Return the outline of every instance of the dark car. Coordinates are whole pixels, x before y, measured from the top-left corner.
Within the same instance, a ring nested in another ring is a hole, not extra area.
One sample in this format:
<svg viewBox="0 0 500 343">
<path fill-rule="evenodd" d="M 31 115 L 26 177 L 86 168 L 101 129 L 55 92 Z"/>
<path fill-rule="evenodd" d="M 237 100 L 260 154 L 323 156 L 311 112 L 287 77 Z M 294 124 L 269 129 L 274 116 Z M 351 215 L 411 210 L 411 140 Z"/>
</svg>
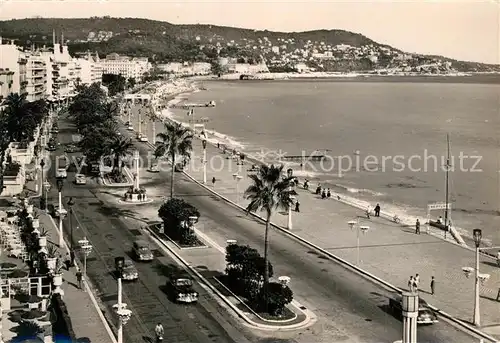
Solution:
<svg viewBox="0 0 500 343">
<path fill-rule="evenodd" d="M 173 277 L 168 280 L 166 286 L 168 294 L 171 298 L 177 302 L 188 303 L 193 303 L 197 302 L 198 298 L 198 292 L 195 291 L 193 287 L 193 280 L 186 276 L 181 276 L 177 277 Z"/>
<path fill-rule="evenodd" d="M 421 325 L 426 324 L 430 325 L 438 322 L 437 316 L 428 306 L 425 300 L 419 297 L 419 307 L 417 320 L 417 324 Z M 398 316 L 402 316 L 402 295 L 396 294 L 391 298 L 389 300 L 389 307 L 393 313 L 397 314 Z"/>
<path fill-rule="evenodd" d="M 47 145 L 46 150 L 52 152 L 57 150 L 57 146 L 49 142 Z"/>
</svg>

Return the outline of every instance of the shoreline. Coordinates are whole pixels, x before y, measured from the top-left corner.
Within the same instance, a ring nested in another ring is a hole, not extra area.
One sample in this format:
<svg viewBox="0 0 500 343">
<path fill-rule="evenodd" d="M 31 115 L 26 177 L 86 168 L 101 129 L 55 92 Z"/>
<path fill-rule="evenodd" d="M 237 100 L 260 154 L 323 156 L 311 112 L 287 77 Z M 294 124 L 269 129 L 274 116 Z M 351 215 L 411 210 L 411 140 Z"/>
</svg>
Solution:
<svg viewBox="0 0 500 343">
<path fill-rule="evenodd" d="M 312 188 L 317 183 L 321 183 L 324 188 L 330 188 L 332 192 L 332 196 L 339 196 L 344 200 L 359 208 L 369 208 L 373 209 L 378 200 L 364 197 L 361 189 L 352 193 L 353 188 L 340 184 L 322 181 L 314 176 L 308 176 L 308 171 L 299 169 L 296 174 L 302 183 L 303 179 L 308 179 Z M 295 168 L 297 163 L 286 161 L 273 160 L 263 161 L 254 156 L 250 153 L 245 152 L 245 148 L 237 141 L 233 137 L 223 133 L 205 128 L 206 136 L 207 141 L 214 146 L 221 144 L 221 152 L 225 146 L 230 153 L 234 149 L 237 154 L 241 153 L 245 155 L 245 160 L 258 165 L 266 163 L 283 164 L 287 168 Z M 174 94 L 168 95 L 167 106 L 162 112 L 156 115 L 162 119 L 180 123 L 185 126 L 192 127 L 190 124 L 175 118 L 176 114 L 172 110 L 172 105 L 180 103 L 187 100 L 193 94 L 201 90 L 193 79 L 191 82 L 191 89 L 187 91 L 180 91 Z M 403 225 L 413 226 L 418 217 L 423 225 L 427 221 L 424 209 L 417 208 L 411 208 L 415 211 L 408 211 L 406 204 L 396 204 L 380 202 L 385 211 L 393 213 L 399 217 Z M 453 225 L 453 229 L 457 231 L 466 241 L 470 241 L 472 238 L 469 231 L 459 226 Z M 485 246 L 491 246 L 492 243 L 490 239 L 484 239 Z M 195 136 L 196 139 L 202 139 L 198 132 Z"/>
</svg>

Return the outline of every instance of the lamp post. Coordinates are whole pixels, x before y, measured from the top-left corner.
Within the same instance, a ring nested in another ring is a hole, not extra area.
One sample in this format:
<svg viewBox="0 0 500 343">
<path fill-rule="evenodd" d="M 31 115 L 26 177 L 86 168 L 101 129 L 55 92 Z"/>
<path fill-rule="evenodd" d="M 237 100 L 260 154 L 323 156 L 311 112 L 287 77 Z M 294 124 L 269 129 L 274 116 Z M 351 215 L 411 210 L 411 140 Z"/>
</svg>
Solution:
<svg viewBox="0 0 500 343">
<path fill-rule="evenodd" d="M 83 277 L 85 280 L 86 275 L 87 265 L 87 258 L 90 253 L 91 253 L 93 248 L 89 241 L 88 241 L 85 236 L 83 239 L 78 241 L 80 248 L 83 253 L 84 257 L 83 271 Z"/>
<path fill-rule="evenodd" d="M 70 249 L 71 255 L 73 252 L 73 227 L 72 222 L 73 206 L 75 203 L 72 197 L 71 196 L 67 204 L 68 205 L 69 213 L 68 217 L 70 229 Z"/>
<path fill-rule="evenodd" d="M 203 162 L 202 160 L 203 166 L 203 183 L 206 184 L 207 180 L 207 163 L 206 152 L 207 140 L 205 139 L 202 140 L 203 152 Z"/>
<path fill-rule="evenodd" d="M 239 173 L 234 173 L 233 176 L 233 178 L 236 182 L 236 202 L 239 206 L 239 182 L 243 177 L 238 174 Z"/>
<path fill-rule="evenodd" d="M 119 320 L 117 334 L 117 343 L 123 343 L 123 327 L 129 320 L 131 316 L 132 312 L 127 309 L 127 304 L 122 302 L 122 276 L 124 265 L 124 257 L 115 257 L 115 264 L 117 273 L 118 289 L 118 299 L 117 304 L 113 305 L 114 310 L 117 315 Z"/>
<path fill-rule="evenodd" d="M 474 271 L 475 280 L 474 281 L 474 304 L 473 325 L 480 327 L 480 287 L 479 283 L 484 284 L 484 282 L 488 280 L 490 276 L 489 274 L 483 274 L 479 273 L 479 257 L 481 248 L 480 248 L 482 237 L 482 229 L 473 229 L 473 238 L 475 245 L 475 268 L 467 267 L 463 267 L 462 270 L 467 278 L 472 274 L 472 271 Z"/>
<path fill-rule="evenodd" d="M 59 226 L 59 247 L 63 247 L 64 242 L 63 237 L 63 219 L 65 212 L 63 208 L 62 201 L 62 191 L 64 184 L 63 180 L 64 179 L 60 178 L 57 180 L 58 194 L 58 206 Z"/>
<path fill-rule="evenodd" d="M 138 134 L 141 135 L 141 123 L 142 125 L 141 118 L 141 109 L 139 109 L 138 112 Z"/>
<path fill-rule="evenodd" d="M 361 264 L 360 263 L 360 232 L 365 233 L 370 229 L 369 226 L 363 225 L 359 225 L 359 221 L 355 221 L 353 220 L 348 222 L 348 224 L 351 230 L 353 230 L 356 226 L 357 234 L 357 239 L 356 252 L 357 256 L 356 261 L 357 259 L 357 265 Z"/>
<path fill-rule="evenodd" d="M 419 299 L 418 294 L 409 292 L 402 292 L 402 303 L 403 325 L 403 343 L 417 343 L 417 323 L 419 304 Z"/>
<path fill-rule="evenodd" d="M 44 172 L 45 162 L 42 155 L 42 158 L 40 162 L 41 174 L 41 179 L 42 195 L 42 199 L 44 199 L 44 207 L 46 211 L 47 209 L 46 197 L 45 199 L 44 197 L 45 193 L 46 193 L 44 185 Z"/>
</svg>

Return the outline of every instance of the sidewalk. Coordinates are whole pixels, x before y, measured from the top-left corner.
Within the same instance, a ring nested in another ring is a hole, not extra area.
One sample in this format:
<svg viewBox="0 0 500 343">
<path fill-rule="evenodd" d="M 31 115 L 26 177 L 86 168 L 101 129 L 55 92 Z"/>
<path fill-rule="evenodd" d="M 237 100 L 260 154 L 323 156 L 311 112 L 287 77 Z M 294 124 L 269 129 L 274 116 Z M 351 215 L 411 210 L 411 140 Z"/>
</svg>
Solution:
<svg viewBox="0 0 500 343">
<path fill-rule="evenodd" d="M 468 322 L 472 321 L 474 294 L 474 277 L 466 278 L 461 267 L 474 267 L 474 252 L 434 236 L 425 233 L 425 224 L 421 227 L 422 235 L 416 235 L 413 228 L 405 227 L 381 218 L 366 219 L 364 211 L 337 201 L 334 197 L 324 200 L 312 193 L 317 184 L 310 184 L 310 190 L 297 189 L 301 213 L 292 212 L 293 232 L 303 238 L 354 264 L 357 262 L 357 233 L 355 228 L 352 232 L 346 222 L 359 219 L 359 224 L 371 227 L 366 234 L 360 234 L 360 267 L 397 287 L 406 289 L 408 280 L 411 275 L 420 274 L 421 288 L 420 295 L 431 304 L 456 317 Z M 207 185 L 221 195 L 245 207 L 249 202 L 242 197 L 250 181 L 246 173 L 252 164 L 238 165 L 214 146 L 207 145 Z M 490 274 L 490 278 L 480 290 L 480 304 L 482 319 L 482 326 L 500 325 L 500 302 L 496 300 L 500 284 L 499 270 L 495 260 L 481 256 L 480 272 Z M 199 182 L 203 181 L 202 151 L 201 141 L 196 138 L 193 142 L 192 162 L 185 171 Z M 275 213 L 271 222 L 286 229 L 288 217 L 287 213 Z M 436 276 L 436 295 L 428 294 L 431 276 Z M 232 176 L 236 173 L 244 177 L 238 182 L 239 197 L 236 192 L 236 182 Z M 137 123 L 137 116 L 132 116 L 132 123 Z M 157 134 L 163 124 L 157 124 Z M 150 133 L 146 132 L 151 143 L 152 138 Z M 212 187 L 213 176 L 217 180 Z M 152 127 L 148 121 L 147 128 Z"/>
<path fill-rule="evenodd" d="M 98 343 L 109 343 L 114 341 L 110 337 L 104 324 L 99 317 L 90 295 L 86 291 L 78 289 L 76 277 L 76 270 L 73 266 L 69 271 L 64 271 L 63 276 L 64 282 L 62 288 L 64 292 L 63 300 L 67 306 L 75 334 L 77 339 L 87 342 Z M 49 233 L 48 241 L 57 245 L 58 241 L 58 232 L 54 224 L 49 216 L 45 214 L 41 214 L 39 218 L 41 227 L 45 228 Z M 66 248 L 59 249 L 61 255 L 65 260 L 67 252 Z"/>
</svg>

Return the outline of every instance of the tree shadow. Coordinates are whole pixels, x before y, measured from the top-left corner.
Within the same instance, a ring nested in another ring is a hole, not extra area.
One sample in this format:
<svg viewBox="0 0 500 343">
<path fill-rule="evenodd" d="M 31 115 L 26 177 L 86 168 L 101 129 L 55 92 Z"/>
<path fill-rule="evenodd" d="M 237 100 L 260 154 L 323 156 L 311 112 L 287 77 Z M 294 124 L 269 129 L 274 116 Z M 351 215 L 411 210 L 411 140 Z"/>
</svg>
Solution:
<svg viewBox="0 0 500 343">
<path fill-rule="evenodd" d="M 91 343 L 91 340 L 87 337 L 80 337 L 82 338 L 77 338 L 76 343 Z"/>
<path fill-rule="evenodd" d="M 500 267 L 498 263 L 499 262 L 483 261 L 482 262 L 483 264 L 494 267 Z"/>
<path fill-rule="evenodd" d="M 160 275 L 168 277 L 172 277 L 178 275 L 188 275 L 186 271 L 177 266 L 173 264 L 168 264 L 156 263 L 153 265 L 153 269 Z"/>
<path fill-rule="evenodd" d="M 480 298 L 488 300 L 495 302 L 499 302 L 498 298 L 491 297 L 482 295 L 481 294 Z"/>
<path fill-rule="evenodd" d="M 117 218 L 125 216 L 132 217 L 134 217 L 135 213 L 131 210 L 117 207 L 114 207 L 103 205 L 99 207 L 98 206 L 97 210 L 100 214 L 104 215 L 104 216 Z"/>
</svg>

